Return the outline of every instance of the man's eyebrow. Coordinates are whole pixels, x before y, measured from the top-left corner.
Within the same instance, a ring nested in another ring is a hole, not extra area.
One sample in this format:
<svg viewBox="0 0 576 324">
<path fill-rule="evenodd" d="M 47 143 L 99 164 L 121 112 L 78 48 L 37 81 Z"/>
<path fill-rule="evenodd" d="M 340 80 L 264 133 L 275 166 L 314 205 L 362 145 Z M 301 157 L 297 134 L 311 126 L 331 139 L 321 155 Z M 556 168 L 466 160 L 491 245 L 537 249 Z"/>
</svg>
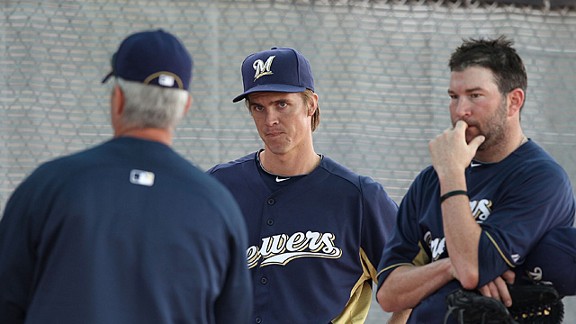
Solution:
<svg viewBox="0 0 576 324">
<path fill-rule="evenodd" d="M 281 102 L 291 103 L 292 101 L 292 99 L 286 98 L 281 98 L 277 99 L 270 100 L 266 103 L 262 103 L 262 101 L 257 99 L 255 100 L 249 100 L 249 104 L 252 105 L 252 104 L 257 105 L 276 104 L 280 103 Z"/>
<path fill-rule="evenodd" d="M 481 87 L 473 87 L 475 88 L 466 89 L 465 92 L 467 93 L 481 91 L 485 90 Z"/>
<path fill-rule="evenodd" d="M 470 93 L 479 91 L 483 91 L 484 89 L 481 87 L 475 87 L 473 88 L 465 89 L 464 92 L 466 93 Z M 454 91 L 450 89 L 447 90 L 448 94 L 455 94 L 455 91 Z"/>
</svg>

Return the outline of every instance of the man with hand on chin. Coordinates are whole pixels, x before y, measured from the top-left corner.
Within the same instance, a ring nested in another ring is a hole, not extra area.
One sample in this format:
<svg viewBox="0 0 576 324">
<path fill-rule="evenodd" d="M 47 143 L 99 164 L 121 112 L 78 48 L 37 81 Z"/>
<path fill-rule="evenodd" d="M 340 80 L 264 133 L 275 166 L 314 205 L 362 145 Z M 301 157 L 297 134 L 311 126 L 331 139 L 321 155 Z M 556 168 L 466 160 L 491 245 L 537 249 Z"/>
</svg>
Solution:
<svg viewBox="0 0 576 324">
<path fill-rule="evenodd" d="M 385 311 L 400 311 L 413 308 L 408 323 L 444 323 L 447 309 L 446 296 L 457 289 L 477 290 L 480 294 L 500 300 L 508 307 L 513 303 L 507 284 L 513 283 L 516 275 L 512 270 L 525 261 L 529 253 L 551 229 L 573 226 L 575 209 L 574 197 L 569 179 L 562 167 L 538 145 L 524 135 L 520 121 L 521 110 L 524 105 L 527 82 L 527 74 L 521 59 L 508 39 L 502 37 L 495 39 L 468 39 L 452 53 L 449 64 L 451 75 L 448 93 L 450 97 L 449 111 L 453 127 L 446 130 L 429 143 L 432 165 L 423 170 L 415 179 L 400 206 L 395 234 L 386 246 L 379 268 L 379 280 L 378 301 Z"/>
</svg>

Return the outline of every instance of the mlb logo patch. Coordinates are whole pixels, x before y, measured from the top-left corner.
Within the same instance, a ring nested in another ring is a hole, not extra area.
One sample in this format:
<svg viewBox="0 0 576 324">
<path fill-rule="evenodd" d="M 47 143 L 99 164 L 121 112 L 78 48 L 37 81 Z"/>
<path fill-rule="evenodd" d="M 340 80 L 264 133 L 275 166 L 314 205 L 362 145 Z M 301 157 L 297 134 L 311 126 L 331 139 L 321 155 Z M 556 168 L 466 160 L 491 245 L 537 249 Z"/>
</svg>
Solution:
<svg viewBox="0 0 576 324">
<path fill-rule="evenodd" d="M 159 86 L 160 85 L 167 87 L 173 87 L 175 83 L 175 79 L 173 76 L 164 74 L 161 74 L 158 79 Z"/>
<path fill-rule="evenodd" d="M 130 175 L 130 182 L 133 184 L 147 186 L 151 186 L 154 184 L 155 176 L 153 172 L 146 171 L 133 169 L 135 170 L 131 170 Z"/>
</svg>

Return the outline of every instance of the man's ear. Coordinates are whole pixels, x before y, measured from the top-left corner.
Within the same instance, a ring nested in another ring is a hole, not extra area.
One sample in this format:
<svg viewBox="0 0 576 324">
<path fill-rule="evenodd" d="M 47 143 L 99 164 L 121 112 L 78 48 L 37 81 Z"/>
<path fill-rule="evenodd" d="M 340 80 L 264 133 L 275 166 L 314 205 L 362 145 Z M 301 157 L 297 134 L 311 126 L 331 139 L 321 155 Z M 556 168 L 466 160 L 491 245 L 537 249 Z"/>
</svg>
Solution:
<svg viewBox="0 0 576 324">
<path fill-rule="evenodd" d="M 523 90 L 519 88 L 516 88 L 509 92 L 508 94 L 509 110 L 509 114 L 510 116 L 516 113 L 519 113 L 524 103 L 525 98 L 525 94 Z"/>
<path fill-rule="evenodd" d="M 312 100 L 311 104 L 308 108 L 308 116 L 313 116 L 318 106 L 318 100 L 319 98 L 317 94 L 316 93 L 312 93 Z"/>
<path fill-rule="evenodd" d="M 123 92 L 119 85 L 115 85 L 113 89 L 113 92 L 111 100 L 111 106 L 113 110 L 113 114 L 117 115 L 121 115 L 123 113 L 124 105 L 124 97 Z"/>
<path fill-rule="evenodd" d="M 189 110 L 191 107 L 193 102 L 193 98 L 192 94 L 188 93 L 188 99 L 184 110 L 184 114 L 186 114 Z"/>
</svg>

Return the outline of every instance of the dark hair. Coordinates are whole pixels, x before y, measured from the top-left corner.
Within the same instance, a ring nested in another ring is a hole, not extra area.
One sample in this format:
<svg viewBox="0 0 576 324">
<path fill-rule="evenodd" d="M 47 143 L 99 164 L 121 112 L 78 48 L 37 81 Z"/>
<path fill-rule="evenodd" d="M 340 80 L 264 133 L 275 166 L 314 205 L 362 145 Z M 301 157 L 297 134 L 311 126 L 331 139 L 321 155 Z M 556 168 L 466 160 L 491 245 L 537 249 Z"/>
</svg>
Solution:
<svg viewBox="0 0 576 324">
<path fill-rule="evenodd" d="M 514 41 L 508 40 L 505 36 L 501 36 L 496 39 L 466 39 L 452 54 L 450 58 L 449 65 L 451 71 L 462 71 L 468 67 L 477 66 L 487 68 L 491 70 L 493 74 L 499 90 L 502 94 L 506 94 L 514 89 L 519 88 L 526 92 L 527 84 L 527 75 L 525 67 L 520 57 L 512 46 Z"/>
</svg>

